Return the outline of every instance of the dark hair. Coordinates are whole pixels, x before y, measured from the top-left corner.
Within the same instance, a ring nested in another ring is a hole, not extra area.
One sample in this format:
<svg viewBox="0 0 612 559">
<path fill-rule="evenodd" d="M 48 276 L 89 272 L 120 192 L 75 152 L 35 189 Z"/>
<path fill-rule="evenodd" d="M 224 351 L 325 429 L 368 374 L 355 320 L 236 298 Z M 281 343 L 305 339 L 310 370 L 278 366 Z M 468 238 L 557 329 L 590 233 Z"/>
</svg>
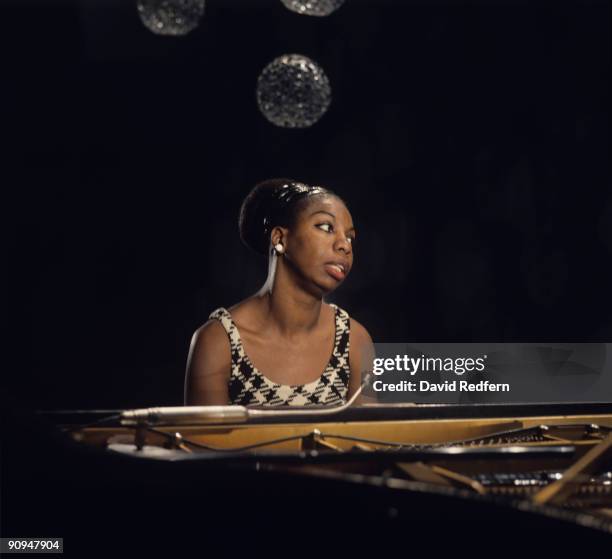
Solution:
<svg viewBox="0 0 612 559">
<path fill-rule="evenodd" d="M 311 197 L 316 195 L 337 196 L 333 191 L 319 186 L 314 187 L 288 178 L 277 178 L 263 181 L 257 184 L 246 197 L 241 206 L 239 218 L 239 224 L 240 238 L 245 245 L 259 254 L 267 255 L 270 242 L 270 233 L 273 227 L 280 226 L 289 228 L 293 227 L 300 212 L 310 203 Z"/>
</svg>

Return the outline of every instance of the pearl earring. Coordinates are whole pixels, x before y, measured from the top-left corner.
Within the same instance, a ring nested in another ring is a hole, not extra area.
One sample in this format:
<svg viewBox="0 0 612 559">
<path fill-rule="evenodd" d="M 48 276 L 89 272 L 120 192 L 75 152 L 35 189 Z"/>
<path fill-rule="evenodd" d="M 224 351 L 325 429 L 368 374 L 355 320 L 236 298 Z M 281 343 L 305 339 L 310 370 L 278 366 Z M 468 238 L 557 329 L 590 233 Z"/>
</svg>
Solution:
<svg viewBox="0 0 612 559">
<path fill-rule="evenodd" d="M 281 254 L 284 252 L 284 248 L 282 244 L 281 243 L 277 243 L 274 247 L 277 252 L 277 253 Z"/>
</svg>

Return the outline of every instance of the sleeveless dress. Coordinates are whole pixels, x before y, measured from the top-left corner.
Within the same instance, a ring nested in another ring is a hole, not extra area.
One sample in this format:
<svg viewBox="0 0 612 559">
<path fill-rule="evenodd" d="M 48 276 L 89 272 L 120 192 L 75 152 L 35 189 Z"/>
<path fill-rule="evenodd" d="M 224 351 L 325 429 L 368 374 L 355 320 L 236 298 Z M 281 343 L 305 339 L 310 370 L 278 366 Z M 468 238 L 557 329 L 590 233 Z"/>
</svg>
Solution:
<svg viewBox="0 0 612 559">
<path fill-rule="evenodd" d="M 269 379 L 253 365 L 244 350 L 239 332 L 228 310 L 222 307 L 215 310 L 209 315 L 209 319 L 218 319 L 228 334 L 231 348 L 231 373 L 228 384 L 229 403 L 239 405 L 292 406 L 308 406 L 320 404 L 332 405 L 345 403 L 347 395 L 350 375 L 349 358 L 350 319 L 348 313 L 334 304 L 329 304 L 335 309 L 335 341 L 333 351 L 325 370 L 319 378 L 309 383 L 301 385 L 286 385 L 275 383 Z"/>
</svg>

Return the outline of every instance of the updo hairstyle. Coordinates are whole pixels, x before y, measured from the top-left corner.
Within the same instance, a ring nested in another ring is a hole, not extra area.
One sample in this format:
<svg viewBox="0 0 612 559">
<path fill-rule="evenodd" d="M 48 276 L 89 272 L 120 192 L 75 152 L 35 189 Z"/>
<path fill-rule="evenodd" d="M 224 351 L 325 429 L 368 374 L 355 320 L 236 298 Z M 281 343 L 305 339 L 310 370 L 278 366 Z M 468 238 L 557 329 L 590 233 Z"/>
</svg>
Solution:
<svg viewBox="0 0 612 559">
<path fill-rule="evenodd" d="M 276 226 L 281 226 L 290 229 L 294 226 L 299 215 L 310 203 L 313 196 L 338 196 L 329 189 L 317 186 L 312 186 L 287 178 L 277 178 L 263 181 L 257 184 L 245 198 L 240 208 L 239 223 L 240 238 L 247 247 L 262 255 L 267 255 L 270 244 L 270 232 Z"/>
</svg>

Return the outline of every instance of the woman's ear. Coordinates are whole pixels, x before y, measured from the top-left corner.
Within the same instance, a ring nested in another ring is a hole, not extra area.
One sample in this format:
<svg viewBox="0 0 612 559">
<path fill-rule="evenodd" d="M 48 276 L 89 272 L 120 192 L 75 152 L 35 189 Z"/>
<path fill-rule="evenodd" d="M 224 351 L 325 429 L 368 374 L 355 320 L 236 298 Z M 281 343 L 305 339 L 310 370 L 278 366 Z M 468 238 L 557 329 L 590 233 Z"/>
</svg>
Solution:
<svg viewBox="0 0 612 559">
<path fill-rule="evenodd" d="M 280 243 L 285 246 L 288 234 L 288 229 L 280 226 L 277 226 L 272 229 L 270 236 L 271 242 L 272 247 L 273 247 Z"/>
</svg>

